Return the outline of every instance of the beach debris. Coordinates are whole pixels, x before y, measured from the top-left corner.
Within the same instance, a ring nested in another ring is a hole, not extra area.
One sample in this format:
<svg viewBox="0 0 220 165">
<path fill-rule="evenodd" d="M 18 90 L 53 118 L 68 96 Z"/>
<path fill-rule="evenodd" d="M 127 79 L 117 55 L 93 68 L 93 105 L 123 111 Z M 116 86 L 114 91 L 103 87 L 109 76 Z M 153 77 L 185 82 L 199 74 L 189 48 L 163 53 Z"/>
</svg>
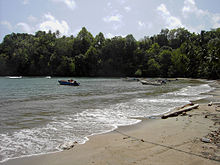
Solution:
<svg viewBox="0 0 220 165">
<path fill-rule="evenodd" d="M 201 141 L 207 143 L 211 143 L 211 139 L 203 137 L 202 139 L 201 137 Z"/>
<path fill-rule="evenodd" d="M 216 130 L 212 131 L 207 135 L 205 137 L 201 138 L 201 141 L 207 143 L 211 143 L 216 144 L 216 146 L 220 145 L 220 128 L 219 128 Z"/>
<path fill-rule="evenodd" d="M 79 142 L 76 141 L 74 142 L 67 142 L 61 145 L 60 144 L 60 148 L 64 150 L 68 150 L 74 147 L 76 143 L 77 144 Z"/>
<path fill-rule="evenodd" d="M 211 101 L 212 102 L 208 103 L 208 106 L 212 106 L 213 102 Z"/>
<path fill-rule="evenodd" d="M 220 127 L 219 129 L 211 132 L 206 136 L 210 139 L 212 139 L 212 141 L 214 144 L 218 144 L 219 146 L 220 142 Z"/>
<path fill-rule="evenodd" d="M 204 145 L 203 147 L 203 151 L 205 151 L 201 153 L 210 159 L 220 161 L 219 148 L 220 150 L 220 128 L 216 129 L 218 130 L 214 130 L 209 133 L 204 137 L 199 140 L 203 141 L 201 142 L 208 143 L 208 145 Z"/>
<path fill-rule="evenodd" d="M 167 114 L 165 114 L 160 118 L 165 119 L 167 119 L 169 117 L 175 117 L 179 115 L 179 114 L 183 114 L 185 112 L 186 114 L 186 112 L 199 107 L 199 104 L 192 104 L 194 105 L 191 104 L 187 106 L 184 106 L 184 108 L 179 109 L 176 111 L 171 112 Z"/>
<path fill-rule="evenodd" d="M 181 116 L 186 116 L 187 115 L 185 111 L 183 112 L 182 112 Z"/>
</svg>

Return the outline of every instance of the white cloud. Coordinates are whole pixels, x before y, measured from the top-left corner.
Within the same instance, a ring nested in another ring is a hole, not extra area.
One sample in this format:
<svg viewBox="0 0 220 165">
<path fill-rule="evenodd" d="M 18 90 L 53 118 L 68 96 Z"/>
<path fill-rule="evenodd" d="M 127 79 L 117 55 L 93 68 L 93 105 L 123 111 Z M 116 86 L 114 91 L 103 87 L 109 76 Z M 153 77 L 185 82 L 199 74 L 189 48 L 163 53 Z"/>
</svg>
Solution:
<svg viewBox="0 0 220 165">
<path fill-rule="evenodd" d="M 11 29 L 13 29 L 11 24 L 9 23 L 11 22 L 6 21 L 2 21 L 0 22 L 2 26 L 3 25 L 6 26 L 7 29 L 11 31 L 13 30 Z"/>
<path fill-rule="evenodd" d="M 126 12 L 130 12 L 131 11 L 131 7 L 129 6 L 128 6 L 124 7 L 124 8 Z"/>
<path fill-rule="evenodd" d="M 107 38 L 113 38 L 115 36 L 111 33 L 108 33 L 104 36 Z"/>
<path fill-rule="evenodd" d="M 47 14 L 45 14 L 42 19 L 37 19 L 36 17 L 30 16 L 27 19 L 29 23 L 24 22 L 20 22 L 15 25 L 13 29 L 13 26 L 7 21 L 0 21 L 1 25 L 5 26 L 11 31 L 17 31 L 23 33 L 33 33 L 39 30 L 46 31 L 52 30 L 50 31 L 55 32 L 58 30 L 59 30 L 62 35 L 68 35 L 70 29 L 66 21 L 62 20 L 57 20 L 54 16 L 49 13 Z"/>
<path fill-rule="evenodd" d="M 205 29 L 205 25 L 200 25 L 202 24 L 195 26 L 190 26 L 192 25 L 187 26 L 187 29 L 192 32 L 200 33 L 201 31 L 201 29 Z"/>
<path fill-rule="evenodd" d="M 112 38 L 116 36 L 126 37 L 126 35 L 120 35 L 118 34 L 114 35 L 111 33 L 107 33 L 106 35 L 105 33 L 105 38 Z"/>
<path fill-rule="evenodd" d="M 108 1 L 107 6 L 111 8 L 112 7 L 112 3 L 110 1 L 109 3 Z"/>
<path fill-rule="evenodd" d="M 161 11 L 162 14 L 168 16 L 170 16 L 170 13 L 164 4 L 162 4 L 156 8 L 158 9 L 156 10 Z"/>
<path fill-rule="evenodd" d="M 13 27 L 10 22 L 6 21 L 1 21 L 1 25 L 2 25 L 6 26 L 8 30 L 13 31 L 17 31 L 21 33 L 33 33 L 35 29 L 26 23 L 24 22 L 20 22 L 18 23 Z"/>
<path fill-rule="evenodd" d="M 76 4 L 74 0 L 65 0 L 64 2 L 70 9 L 74 9 L 76 6 Z"/>
<path fill-rule="evenodd" d="M 80 32 L 82 28 L 80 27 L 76 29 L 75 29 L 72 34 L 74 35 L 72 36 L 78 36 L 76 35 Z"/>
<path fill-rule="evenodd" d="M 196 16 L 197 20 L 197 22 L 203 22 L 203 23 L 194 28 L 195 29 L 199 29 L 199 32 L 201 29 L 205 29 L 205 25 L 209 27 L 210 28 L 216 28 L 220 27 L 220 15 L 218 12 L 217 14 L 206 11 L 203 10 L 198 8 L 195 2 L 195 0 L 185 0 L 184 3 L 184 5 L 182 9 L 182 13 L 185 19 L 192 17 L 194 15 Z M 206 21 L 205 24 L 204 21 L 205 21 Z"/>
<path fill-rule="evenodd" d="M 38 21 L 39 20 L 35 17 L 31 15 L 27 18 L 29 22 L 34 23 Z"/>
<path fill-rule="evenodd" d="M 148 29 L 152 29 L 153 25 L 151 22 L 147 23 L 140 21 L 138 21 L 138 30 L 141 30 L 147 28 Z"/>
<path fill-rule="evenodd" d="M 51 0 L 54 2 L 58 2 L 56 3 L 60 2 L 58 3 L 63 3 L 69 8 L 72 10 L 74 10 L 76 6 L 76 4 L 74 0 Z"/>
<path fill-rule="evenodd" d="M 39 25 L 40 30 L 45 31 L 47 31 L 52 30 L 50 31 L 55 32 L 57 30 L 59 30 L 62 35 L 67 35 L 69 32 L 69 27 L 66 21 L 62 20 L 60 21 L 58 20 L 53 16 L 49 13 L 47 14 L 45 14 L 44 17 L 45 21 L 41 22 Z"/>
<path fill-rule="evenodd" d="M 152 29 L 153 27 L 153 25 L 150 21 L 148 24 L 147 22 L 147 27 L 148 29 Z"/>
<path fill-rule="evenodd" d="M 122 16 L 121 14 L 115 14 L 117 15 L 107 16 L 102 19 L 106 22 L 121 22 Z"/>
<path fill-rule="evenodd" d="M 183 27 L 183 25 L 180 19 L 174 16 L 172 16 L 166 7 L 166 5 L 165 4 L 161 4 L 161 5 L 157 7 L 157 11 L 159 11 L 159 13 L 165 21 L 165 22 L 167 26 L 167 28 L 172 29 L 176 28 Z"/>
<path fill-rule="evenodd" d="M 44 16 L 47 20 L 54 21 L 55 19 L 54 15 L 53 17 L 50 13 L 46 14 Z"/>
<path fill-rule="evenodd" d="M 125 4 L 127 0 L 117 0 L 119 4 L 123 5 L 124 4 Z"/>
<path fill-rule="evenodd" d="M 144 22 L 140 21 L 137 22 L 138 26 L 138 30 L 142 30 L 145 29 L 146 25 Z"/>
<path fill-rule="evenodd" d="M 16 24 L 16 25 L 20 30 L 21 32 L 28 33 L 32 33 L 33 32 L 33 28 L 28 25 L 27 23 L 21 22 L 19 23 Z"/>
<path fill-rule="evenodd" d="M 215 28 L 219 28 L 220 26 L 220 14 L 214 14 L 212 17 L 213 26 L 211 27 Z"/>
<path fill-rule="evenodd" d="M 112 30 L 116 31 L 120 29 L 124 24 L 122 20 L 123 16 L 121 14 L 117 13 L 118 14 L 112 14 L 111 16 L 107 16 L 103 18 L 103 21 L 107 23 L 111 23 L 111 26 Z"/>
<path fill-rule="evenodd" d="M 140 26 L 141 28 L 146 26 L 146 24 L 144 22 L 140 21 L 138 21 L 139 28 Z"/>
<path fill-rule="evenodd" d="M 112 25 L 112 29 L 116 31 L 121 28 L 123 24 L 121 23 L 115 23 Z"/>
<path fill-rule="evenodd" d="M 185 0 L 184 3 L 184 5 L 182 9 L 182 13 L 185 18 L 188 17 L 189 14 L 191 13 L 195 13 L 198 17 L 203 16 L 209 13 L 206 11 L 200 10 L 202 9 L 198 9 L 194 0 Z"/>
<path fill-rule="evenodd" d="M 182 8 L 182 12 L 185 17 L 187 16 L 187 13 L 193 12 L 195 9 L 195 4 L 194 0 L 185 0 L 184 3 L 184 7 Z"/>
<path fill-rule="evenodd" d="M 23 0 L 23 4 L 25 5 L 29 4 L 29 0 Z"/>
</svg>

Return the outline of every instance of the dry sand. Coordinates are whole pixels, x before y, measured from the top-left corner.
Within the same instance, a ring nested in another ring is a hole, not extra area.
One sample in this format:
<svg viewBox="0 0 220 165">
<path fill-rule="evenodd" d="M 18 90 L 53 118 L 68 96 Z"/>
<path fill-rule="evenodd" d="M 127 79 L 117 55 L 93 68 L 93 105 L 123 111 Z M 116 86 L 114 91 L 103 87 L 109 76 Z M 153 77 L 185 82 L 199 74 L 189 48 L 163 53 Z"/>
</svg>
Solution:
<svg viewBox="0 0 220 165">
<path fill-rule="evenodd" d="M 200 105 L 198 109 L 194 109 L 186 114 L 185 116 L 179 116 L 166 119 L 143 119 L 143 121 L 137 125 L 122 127 L 110 133 L 90 137 L 90 140 L 86 143 L 82 145 L 77 144 L 70 150 L 57 153 L 10 160 L 2 164 L 7 165 L 198 165 L 220 165 L 220 159 L 220 105 L 207 106 L 209 101 L 220 101 L 220 90 L 219 83 L 215 85 L 217 89 L 211 93 L 215 96 L 199 102 Z M 211 143 L 205 143 L 200 140 L 205 137 L 211 139 Z"/>
</svg>

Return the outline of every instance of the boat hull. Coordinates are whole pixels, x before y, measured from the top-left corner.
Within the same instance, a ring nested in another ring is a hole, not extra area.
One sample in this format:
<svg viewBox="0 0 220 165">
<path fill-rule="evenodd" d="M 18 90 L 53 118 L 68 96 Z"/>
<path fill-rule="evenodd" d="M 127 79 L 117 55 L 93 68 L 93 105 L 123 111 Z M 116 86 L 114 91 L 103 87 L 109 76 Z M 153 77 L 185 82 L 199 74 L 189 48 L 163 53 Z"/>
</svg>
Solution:
<svg viewBox="0 0 220 165">
<path fill-rule="evenodd" d="M 58 81 L 60 85 L 64 85 L 73 86 L 79 86 L 79 83 L 75 82 L 71 82 L 59 80 L 60 81 Z"/>
<path fill-rule="evenodd" d="M 143 80 L 140 82 L 144 85 L 150 85 L 159 86 L 167 83 L 164 81 L 149 81 Z"/>
</svg>

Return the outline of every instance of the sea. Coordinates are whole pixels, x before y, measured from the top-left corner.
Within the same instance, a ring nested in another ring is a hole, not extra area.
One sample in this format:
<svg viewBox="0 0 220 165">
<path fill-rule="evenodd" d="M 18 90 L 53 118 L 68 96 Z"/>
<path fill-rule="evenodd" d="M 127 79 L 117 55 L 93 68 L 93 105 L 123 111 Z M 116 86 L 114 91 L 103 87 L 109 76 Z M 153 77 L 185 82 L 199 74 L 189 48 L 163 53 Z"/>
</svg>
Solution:
<svg viewBox="0 0 220 165">
<path fill-rule="evenodd" d="M 176 107 L 180 107 L 193 101 L 211 97 L 208 93 L 215 89 L 210 85 L 213 81 L 186 79 L 180 79 L 177 81 L 173 81 L 161 86 L 143 85 L 137 81 L 125 81 L 121 78 L 81 78 L 69 77 L 80 83 L 80 86 L 62 86 L 58 84 L 58 80 L 66 80 L 69 78 L 59 77 L 0 77 L 0 163 L 10 159 L 62 151 L 62 145 L 71 142 L 76 142 L 82 144 L 89 140 L 90 136 L 104 133 L 112 131 L 121 126 L 133 125 L 141 122 L 140 118 L 146 118 L 165 113 L 172 110 Z"/>
</svg>

